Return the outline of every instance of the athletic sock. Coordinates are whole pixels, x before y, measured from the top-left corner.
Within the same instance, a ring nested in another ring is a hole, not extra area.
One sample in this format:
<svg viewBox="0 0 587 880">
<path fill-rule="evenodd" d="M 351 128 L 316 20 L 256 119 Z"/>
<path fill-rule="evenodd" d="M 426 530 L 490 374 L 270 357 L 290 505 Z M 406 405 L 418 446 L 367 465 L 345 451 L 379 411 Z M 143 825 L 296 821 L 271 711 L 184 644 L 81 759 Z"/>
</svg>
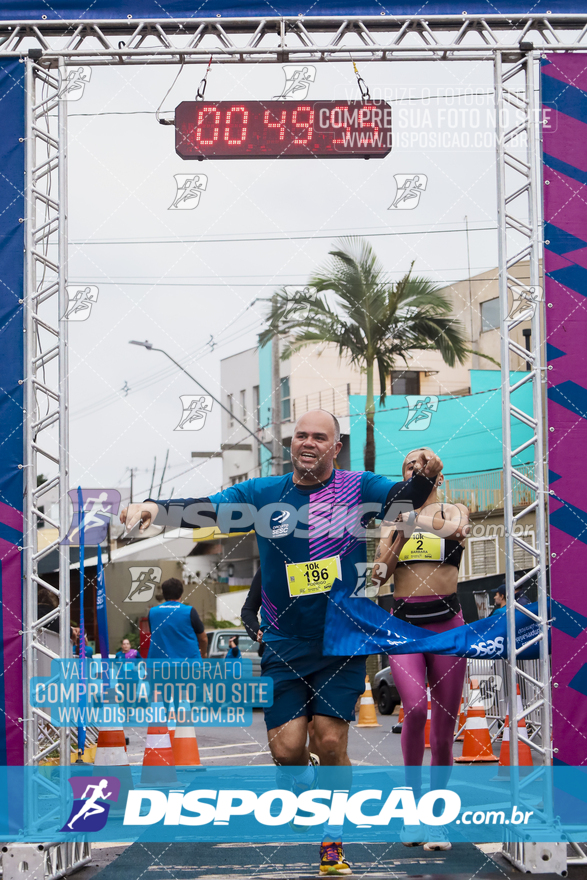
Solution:
<svg viewBox="0 0 587 880">
<path fill-rule="evenodd" d="M 330 824 L 326 826 L 325 831 L 323 838 L 323 842 L 342 842 L 343 829 L 343 825 L 330 825 Z"/>
</svg>

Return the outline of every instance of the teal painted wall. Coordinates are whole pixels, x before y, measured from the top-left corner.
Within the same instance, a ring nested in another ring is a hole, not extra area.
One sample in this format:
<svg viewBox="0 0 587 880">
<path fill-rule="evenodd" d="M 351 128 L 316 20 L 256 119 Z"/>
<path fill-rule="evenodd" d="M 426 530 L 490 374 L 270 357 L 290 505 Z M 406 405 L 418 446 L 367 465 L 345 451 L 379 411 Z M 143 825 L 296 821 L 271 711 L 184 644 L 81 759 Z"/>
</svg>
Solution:
<svg viewBox="0 0 587 880">
<path fill-rule="evenodd" d="M 503 467 L 501 417 L 501 373 L 497 370 L 470 370 L 471 394 L 463 397 L 440 396 L 432 399 L 428 407 L 429 413 L 437 402 L 436 410 L 418 419 L 418 411 L 410 410 L 406 396 L 388 395 L 382 408 L 376 400 L 375 432 L 376 454 L 376 472 L 401 480 L 401 465 L 407 453 L 418 446 L 428 446 L 443 459 L 445 476 L 454 477 L 479 472 L 499 470 Z M 366 429 L 364 411 L 366 399 L 364 395 L 352 395 L 350 399 L 351 445 L 351 470 L 362 470 Z M 512 394 L 512 402 L 525 413 L 532 414 L 532 383 L 527 383 Z M 512 419 L 512 442 L 514 449 L 527 440 L 532 433 L 528 427 Z M 517 463 L 532 462 L 534 454 L 531 446 L 516 459 Z M 412 423 L 425 426 L 423 430 L 404 429 L 410 418 Z M 524 374 L 511 372 L 511 383 Z M 418 394 L 418 399 L 426 397 Z"/>
<path fill-rule="evenodd" d="M 270 341 L 268 344 L 258 350 L 259 368 L 260 423 L 263 428 L 270 429 L 272 420 L 271 405 L 271 386 L 272 364 L 272 345 Z M 261 446 L 261 476 L 267 476 L 271 474 L 270 453 L 267 448 Z"/>
</svg>

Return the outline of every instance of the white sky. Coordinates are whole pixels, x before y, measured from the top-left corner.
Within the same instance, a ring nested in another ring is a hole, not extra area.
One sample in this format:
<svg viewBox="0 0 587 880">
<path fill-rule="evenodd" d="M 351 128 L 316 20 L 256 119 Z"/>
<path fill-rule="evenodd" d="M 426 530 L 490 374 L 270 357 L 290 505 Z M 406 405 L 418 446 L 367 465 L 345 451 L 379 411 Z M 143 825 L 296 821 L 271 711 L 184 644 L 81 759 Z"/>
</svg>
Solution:
<svg viewBox="0 0 587 880">
<path fill-rule="evenodd" d="M 373 96 L 392 101 L 395 145 L 386 159 L 212 161 L 203 163 L 185 162 L 174 153 L 174 128 L 157 125 L 153 114 L 178 71 L 175 66 L 94 68 L 82 100 L 69 103 L 70 166 L 69 191 L 70 283 L 97 283 L 100 295 L 88 321 L 70 324 L 71 406 L 71 485 L 119 487 L 128 485 L 130 466 L 138 469 L 135 485 L 138 498 L 148 491 L 154 454 L 159 470 L 169 447 L 169 468 L 164 497 L 205 494 L 219 488 L 221 471 L 218 459 L 180 476 L 201 461 L 191 459 L 191 450 L 216 450 L 220 443 L 219 409 L 216 405 L 202 432 L 173 432 L 181 412 L 179 396 L 200 390 L 160 354 L 128 345 L 128 339 L 147 339 L 183 362 L 218 397 L 221 359 L 256 344 L 266 303 L 258 303 L 240 316 L 255 297 L 269 296 L 278 285 L 305 282 L 310 272 L 322 264 L 336 236 L 355 233 L 369 237 L 391 277 L 399 278 L 415 259 L 415 270 L 440 283 L 467 277 L 467 259 L 464 218 L 467 214 L 471 228 L 496 226 L 492 96 L 471 98 L 471 92 L 492 92 L 492 67 L 489 63 L 437 62 L 366 63 L 359 66 Z M 213 65 L 206 94 L 208 100 L 268 99 L 279 93 L 284 80 L 281 65 Z M 319 65 L 309 99 L 359 98 L 351 62 Z M 207 189 L 194 211 L 168 211 L 175 194 L 174 174 L 196 171 L 209 175 Z M 388 211 L 395 194 L 394 173 L 428 174 L 428 188 L 416 210 Z M 470 233 L 472 275 L 497 265 L 496 232 Z M 193 100 L 204 67 L 186 66 L 163 109 L 170 112 L 181 100 Z M 458 137 L 451 148 L 439 148 L 430 140 L 442 131 Z M 480 149 L 471 141 L 477 131 L 484 142 Z M 457 100 L 449 96 L 467 90 L 470 97 Z M 126 381 L 131 390 L 126 398 L 120 391 Z M 212 334 L 217 345 L 213 352 L 207 344 Z M 411 133 L 421 140 L 410 146 Z M 314 241 L 295 237 L 319 235 Z"/>
</svg>

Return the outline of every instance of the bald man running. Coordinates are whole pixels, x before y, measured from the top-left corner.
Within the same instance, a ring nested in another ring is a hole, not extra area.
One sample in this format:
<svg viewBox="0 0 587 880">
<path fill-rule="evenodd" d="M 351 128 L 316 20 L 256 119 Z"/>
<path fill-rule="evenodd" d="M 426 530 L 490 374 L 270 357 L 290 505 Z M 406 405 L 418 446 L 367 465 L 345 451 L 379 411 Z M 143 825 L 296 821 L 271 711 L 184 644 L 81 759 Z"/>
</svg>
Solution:
<svg viewBox="0 0 587 880">
<path fill-rule="evenodd" d="M 265 714 L 269 744 L 275 763 L 287 768 L 299 789 L 313 787 L 314 774 L 306 744 L 308 722 L 313 718 L 316 750 L 322 765 L 350 768 L 347 747 L 349 722 L 354 719 L 354 705 L 364 689 L 366 658 L 324 657 L 322 646 L 328 594 L 335 580 L 341 581 L 349 598 L 358 584 L 358 570 L 364 573 L 366 560 L 365 524 L 374 517 L 382 519 L 393 502 L 411 503 L 416 509 L 424 503 L 443 464 L 430 450 L 421 452 L 410 480 L 395 484 L 379 474 L 334 469 L 334 461 L 342 446 L 337 418 L 323 410 L 312 411 L 301 417 L 295 425 L 291 446 L 292 474 L 247 480 L 204 499 L 181 499 L 133 504 L 121 512 L 121 520 L 129 529 L 142 519 L 141 529 L 146 529 L 159 513 L 159 521 L 169 522 L 175 513 L 174 526 L 191 527 L 218 521 L 222 531 L 255 527 L 259 549 L 263 585 L 261 621 L 266 647 L 262 660 L 262 674 L 273 679 L 275 700 Z M 321 850 L 321 874 L 348 874 L 352 871 L 345 858 L 341 841 L 342 827 L 329 826 Z"/>
</svg>

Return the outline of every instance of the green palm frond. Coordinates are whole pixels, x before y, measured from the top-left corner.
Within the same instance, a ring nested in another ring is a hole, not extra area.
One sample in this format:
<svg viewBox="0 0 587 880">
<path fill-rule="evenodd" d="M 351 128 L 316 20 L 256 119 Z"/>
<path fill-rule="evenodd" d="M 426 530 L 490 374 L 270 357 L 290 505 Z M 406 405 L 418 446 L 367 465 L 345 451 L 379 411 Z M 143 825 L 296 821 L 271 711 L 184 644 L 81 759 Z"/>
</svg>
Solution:
<svg viewBox="0 0 587 880">
<path fill-rule="evenodd" d="M 427 278 L 413 274 L 413 262 L 406 273 L 398 282 L 391 281 L 369 242 L 359 237 L 339 238 L 330 252 L 328 262 L 311 276 L 307 286 L 315 289 L 315 293 L 307 289 L 290 293 L 283 287 L 274 294 L 265 328 L 259 336 L 259 345 L 266 345 L 275 334 L 287 338 L 281 355 L 284 359 L 308 344 L 327 343 L 335 345 L 341 358 L 366 369 L 370 388 L 373 370 L 376 365 L 380 381 L 380 402 L 385 402 L 387 378 L 399 359 L 409 368 L 407 353 L 411 350 L 437 350 L 449 366 L 465 362 L 470 350 L 462 323 L 453 316 L 451 298 Z M 368 419 L 372 417 L 373 398 L 368 392 L 367 409 Z M 374 445 L 368 453 L 369 439 L 364 457 L 374 464 Z"/>
</svg>

